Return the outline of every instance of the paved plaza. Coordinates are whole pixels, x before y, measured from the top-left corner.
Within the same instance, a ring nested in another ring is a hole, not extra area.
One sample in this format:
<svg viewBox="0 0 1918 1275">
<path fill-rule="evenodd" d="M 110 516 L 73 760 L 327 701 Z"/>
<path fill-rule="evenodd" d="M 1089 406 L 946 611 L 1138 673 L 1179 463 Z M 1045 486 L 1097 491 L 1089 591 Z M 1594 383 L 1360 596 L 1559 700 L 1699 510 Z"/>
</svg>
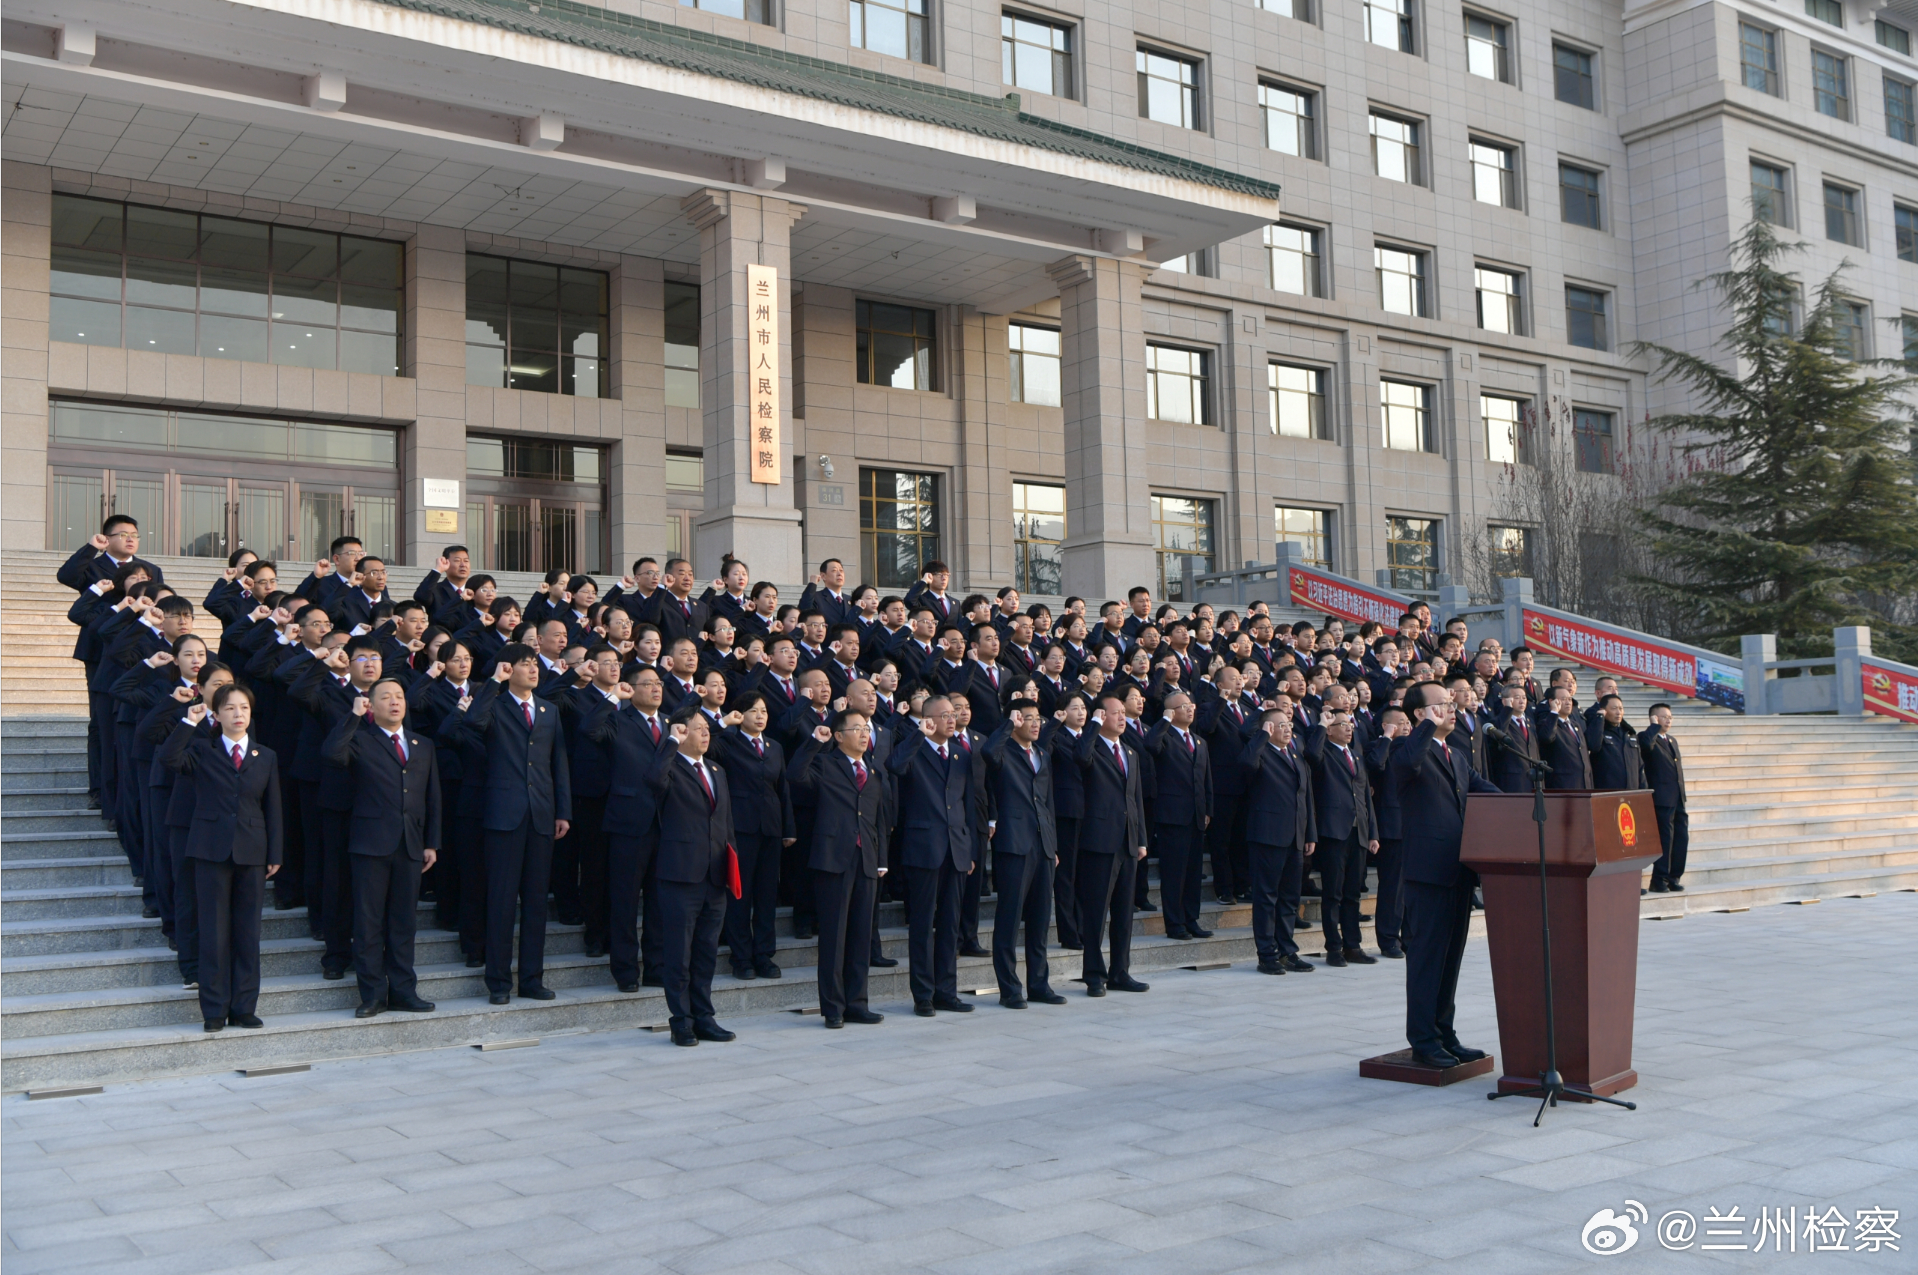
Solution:
<svg viewBox="0 0 1918 1275">
<path fill-rule="evenodd" d="M 1267 978 L 1250 968 L 1155 974 L 1151 993 L 1011 1012 L 984 996 L 977 1014 L 921 1020 L 890 1004 L 884 1026 L 825 1032 L 815 1017 L 779 1014 L 733 1020 L 739 1041 L 684 1051 L 645 1031 L 548 1039 L 536 1048 L 482 1053 L 469 1048 L 321 1064 L 306 1074 L 250 1079 L 231 1074 L 122 1087 L 85 1099 L 4 1100 L 4 1267 L 8 1275 L 53 1271 L 182 1272 L 542 1271 L 961 1275 L 1436 1271 L 1528 1275 L 1574 1268 L 1911 1270 L 1918 1266 L 1918 999 L 1910 955 L 1918 936 L 1918 895 L 1904 893 L 1644 925 L 1638 1007 L 1636 1113 L 1571 1106 L 1531 1128 L 1532 1105 L 1486 1102 L 1483 1078 L 1440 1091 L 1359 1079 L 1357 1060 L 1400 1045 L 1402 965 Z M 1473 942 L 1462 985 L 1460 1033 L 1468 1044 L 1497 1047 L 1485 944 Z M 1580 1246 L 1588 1218 L 1631 1200 L 1649 1213 L 1629 1251 L 1600 1257 Z M 1659 1220 L 1680 1209 L 1700 1220 L 1688 1249 L 1662 1247 Z M 1737 1237 L 1706 1238 L 1709 1211 L 1738 1215 Z M 1780 1208 L 1798 1219 L 1785 1252 L 1767 1220 Z M 1860 1237 L 1882 1226 L 1895 1209 L 1898 1252 Z M 1767 1252 L 1701 1250 L 1702 1243 L 1751 1244 L 1762 1233 Z M 1835 1208 L 1850 1226 L 1800 1234 Z"/>
</svg>

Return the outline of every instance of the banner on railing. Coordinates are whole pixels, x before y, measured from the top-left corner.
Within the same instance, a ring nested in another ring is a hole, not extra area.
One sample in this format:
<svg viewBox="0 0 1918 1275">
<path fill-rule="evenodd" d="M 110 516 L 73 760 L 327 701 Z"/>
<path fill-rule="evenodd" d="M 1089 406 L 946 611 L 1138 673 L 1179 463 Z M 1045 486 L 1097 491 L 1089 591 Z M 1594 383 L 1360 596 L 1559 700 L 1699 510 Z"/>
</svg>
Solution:
<svg viewBox="0 0 1918 1275">
<path fill-rule="evenodd" d="M 1696 697 L 1742 712 L 1744 705 L 1741 668 L 1729 662 L 1698 655 L 1689 649 L 1615 631 L 1526 608 L 1521 613 L 1527 647 L 1656 686 L 1682 697 Z"/>
<path fill-rule="evenodd" d="M 1410 601 L 1401 596 L 1364 587 L 1338 576 L 1293 565 L 1289 570 L 1289 595 L 1293 605 L 1358 622 L 1376 621 L 1395 631 L 1400 618 Z"/>
<path fill-rule="evenodd" d="M 1869 711 L 1912 723 L 1918 723 L 1918 678 L 1900 670 L 1867 663 L 1862 670 L 1865 709 Z"/>
</svg>

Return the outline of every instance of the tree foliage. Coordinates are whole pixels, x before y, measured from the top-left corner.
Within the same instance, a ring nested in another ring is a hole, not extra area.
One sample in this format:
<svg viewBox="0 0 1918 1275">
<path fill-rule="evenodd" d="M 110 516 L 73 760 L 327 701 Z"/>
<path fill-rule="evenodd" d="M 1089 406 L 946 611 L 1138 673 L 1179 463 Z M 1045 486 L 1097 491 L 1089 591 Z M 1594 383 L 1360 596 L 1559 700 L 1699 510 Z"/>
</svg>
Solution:
<svg viewBox="0 0 1918 1275">
<path fill-rule="evenodd" d="M 1700 282 L 1717 290 L 1733 321 L 1720 343 L 1730 366 L 1661 345 L 1637 343 L 1636 350 L 1653 358 L 1656 377 L 1688 386 L 1695 409 L 1655 418 L 1651 423 L 1697 464 L 1659 497 L 1644 529 L 1658 570 L 1642 577 L 1640 586 L 1669 602 L 1691 640 L 1733 651 L 1741 634 L 1776 633 L 1781 655 L 1805 657 L 1829 652 L 1833 626 L 1871 624 L 1875 649 L 1896 659 L 1918 657 L 1914 605 L 1918 598 L 1918 499 L 1914 495 L 1908 395 L 1916 383 L 1901 360 L 1855 358 L 1841 268 L 1819 285 L 1801 316 L 1799 279 L 1781 268 L 1782 258 L 1803 246 L 1780 241 L 1769 224 L 1755 219 L 1734 246 L 1732 267 Z"/>
</svg>

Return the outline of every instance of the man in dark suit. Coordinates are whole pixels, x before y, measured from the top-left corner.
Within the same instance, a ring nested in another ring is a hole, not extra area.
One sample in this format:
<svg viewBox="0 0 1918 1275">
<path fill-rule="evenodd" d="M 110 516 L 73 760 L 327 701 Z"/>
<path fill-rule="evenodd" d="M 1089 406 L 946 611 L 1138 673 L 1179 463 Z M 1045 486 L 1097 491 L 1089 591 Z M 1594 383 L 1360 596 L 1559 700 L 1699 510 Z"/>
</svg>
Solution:
<svg viewBox="0 0 1918 1275">
<path fill-rule="evenodd" d="M 637 993 L 644 980 L 663 986 L 661 944 L 656 881 L 651 874 L 657 838 L 656 808 L 648 780 L 667 735 L 667 723 L 661 712 L 661 677 L 656 669 L 645 666 L 613 688 L 622 705 L 609 719 L 600 719 L 599 742 L 609 750 L 609 774 L 603 826 L 607 834 L 608 947 L 612 977 L 621 992 Z M 644 932 L 640 927 L 642 886 L 647 892 Z"/>
<path fill-rule="evenodd" d="M 427 572 L 416 587 L 412 597 L 427 606 L 430 616 L 453 611 L 463 604 L 463 592 L 471 575 L 471 556 L 465 545 L 452 545 L 445 548 L 437 559 L 434 570 Z"/>
<path fill-rule="evenodd" d="M 441 797 L 433 741 L 406 730 L 406 688 L 395 678 L 375 682 L 365 695 L 355 696 L 351 711 L 335 724 L 323 744 L 322 756 L 330 766 L 348 771 L 353 797 L 347 847 L 351 861 L 355 965 L 361 1000 L 355 1017 L 370 1018 L 388 1009 L 430 1013 L 435 1006 L 419 997 L 413 961 L 420 877 L 435 862 L 441 839 Z"/>
<path fill-rule="evenodd" d="M 1038 744 L 1045 717 L 1035 702 L 1016 701 L 1009 707 L 1008 729 L 980 750 L 986 768 L 989 834 L 992 848 L 997 899 L 992 951 L 1002 1006 L 1024 1009 L 1033 999 L 1048 1004 L 1066 1003 L 1050 986 L 1047 935 L 1050 927 L 1053 870 L 1057 860 L 1057 832 L 1053 788 L 1055 765 L 1049 751 Z M 1022 921 L 1025 928 L 1025 982 L 1019 982 L 1017 936 Z"/>
<path fill-rule="evenodd" d="M 931 1017 L 938 1009 L 969 1013 L 973 1007 L 959 999 L 957 987 L 960 896 L 967 878 L 975 871 L 974 830 L 983 827 L 986 813 L 982 765 L 974 752 L 955 741 L 957 717 L 947 696 L 929 698 L 922 707 L 921 740 L 901 740 L 892 750 L 886 765 L 894 779 L 900 832 L 900 859 L 908 880 L 909 974 L 916 1015 Z"/>
<path fill-rule="evenodd" d="M 1305 972 L 1315 968 L 1301 958 L 1294 936 L 1301 894 L 1304 858 L 1312 854 L 1317 837 L 1309 767 L 1294 736 L 1290 707 L 1264 710 L 1257 731 L 1251 735 L 1239 759 L 1246 776 L 1246 818 L 1252 886 L 1253 928 L 1260 973 L 1280 975 L 1288 971 Z"/>
<path fill-rule="evenodd" d="M 480 742 L 486 764 L 485 805 L 482 822 L 488 891 L 485 947 L 486 979 L 491 1004 L 502 1005 L 510 1002 L 514 923 L 517 910 L 520 934 L 518 990 L 521 997 L 550 1001 L 556 995 L 542 984 L 546 915 L 553 841 L 569 831 L 571 815 L 570 773 L 559 711 L 535 698 L 540 666 L 534 649 L 514 642 L 502 650 L 492 679 L 474 693 L 465 715 L 465 731 Z"/>
<path fill-rule="evenodd" d="M 815 898 L 819 937 L 817 975 L 821 1015 L 826 1028 L 839 1029 L 845 1021 L 871 1025 L 881 1022 L 884 1016 L 869 1009 L 867 989 L 878 880 L 888 872 L 886 839 L 886 784 L 869 749 L 869 726 L 864 714 L 849 709 L 838 713 L 801 745 L 786 774 L 793 788 L 805 791 L 816 809 L 806 860 Z"/>
<path fill-rule="evenodd" d="M 1590 752 L 1594 788 L 1603 791 L 1630 791 L 1645 788 L 1642 753 L 1636 731 L 1626 722 L 1624 701 L 1614 692 L 1601 695 L 1596 717 L 1588 716 L 1586 721 L 1587 741 Z"/>
<path fill-rule="evenodd" d="M 1356 744 L 1353 718 L 1348 710 L 1328 708 L 1305 742 L 1304 753 L 1312 768 L 1316 845 L 1314 859 L 1322 881 L 1321 910 L 1326 942 L 1326 963 L 1331 966 L 1377 963 L 1363 948 L 1360 931 L 1360 901 L 1365 883 L 1368 855 L 1379 850 L 1368 771 Z"/>
<path fill-rule="evenodd" d="M 1551 767 L 1545 787 L 1552 790 L 1591 790 L 1593 786 L 1590 755 L 1581 722 L 1577 719 L 1572 689 L 1562 684 L 1551 687 L 1546 703 L 1535 713 L 1535 723 L 1538 729 L 1541 759 Z"/>
<path fill-rule="evenodd" d="M 138 557 L 140 535 L 137 520 L 129 514 L 117 513 L 106 516 L 100 532 L 73 553 L 56 572 L 58 582 L 81 593 L 102 580 L 110 580 L 119 569 L 130 564 L 144 567 L 150 580 L 156 583 L 163 583 L 163 573 L 159 567 Z"/>
<path fill-rule="evenodd" d="M 820 564 L 819 572 L 802 593 L 799 603 L 800 613 L 818 612 L 825 620 L 828 626 L 851 622 L 857 614 L 845 594 L 845 569 L 839 558 L 828 558 Z"/>
<path fill-rule="evenodd" d="M 1537 730 L 1527 709 L 1527 697 L 1523 686 L 1515 684 L 1501 688 L 1501 712 L 1489 722 L 1510 742 L 1490 743 L 1487 749 L 1488 778 L 1503 792 L 1516 794 L 1532 792 L 1533 788 L 1532 770 L 1529 764 L 1540 760 Z"/>
<path fill-rule="evenodd" d="M 554 898 L 563 915 L 575 909 L 584 928 L 583 949 L 587 957 L 604 957 L 609 951 L 608 845 L 605 813 L 611 778 L 610 718 L 624 702 L 619 694 L 621 660 L 616 649 L 601 641 L 588 649 L 580 668 L 590 679 L 586 684 L 565 686 L 553 697 L 565 725 L 573 814 L 566 840 L 568 869 L 574 876 L 564 884 L 576 886 L 576 895 L 562 896 L 561 882 L 555 881 Z M 555 850 L 556 874 L 562 855 L 557 844 Z"/>
<path fill-rule="evenodd" d="M 351 630 L 364 626 L 371 627 L 375 608 L 385 605 L 390 606 L 395 602 L 387 588 L 387 571 L 384 559 L 367 554 L 359 559 L 340 587 L 331 592 L 326 608 L 336 627 Z"/>
<path fill-rule="evenodd" d="M 1053 798 L 1056 821 L 1055 845 L 1057 852 L 1053 886 L 1055 924 L 1060 946 L 1067 950 L 1083 950 L 1083 942 L 1078 923 L 1077 876 L 1081 828 L 1085 811 L 1084 781 L 1077 764 L 1077 746 L 1087 727 L 1090 704 L 1083 693 L 1074 692 L 1064 698 L 1054 711 L 1056 722 L 1041 739 L 1053 762 Z"/>
<path fill-rule="evenodd" d="M 1685 868 L 1689 837 L 1684 774 L 1680 748 L 1672 732 L 1672 709 L 1662 702 L 1649 709 L 1649 726 L 1639 736 L 1644 782 L 1652 791 L 1663 852 L 1653 866 L 1651 891 L 1684 891 L 1680 879 Z"/>
<path fill-rule="evenodd" d="M 309 920 L 317 915 L 318 936 L 326 944 L 321 963 L 324 978 L 339 981 L 354 964 L 354 895 L 352 858 L 349 849 L 351 813 L 356 797 L 346 776 L 326 763 L 323 744 L 336 724 L 350 716 L 355 698 L 366 694 L 384 671 L 377 639 L 364 635 L 351 638 L 318 661 L 295 656 L 275 674 L 286 688 L 286 705 L 297 710 L 300 721 L 291 770 L 302 786 L 301 808 L 310 833 L 307 850 Z"/>
<path fill-rule="evenodd" d="M 682 638 L 692 639 L 696 651 L 709 614 L 707 605 L 693 598 L 692 593 L 696 583 L 691 563 L 683 558 L 672 558 L 667 564 L 663 588 L 654 594 L 643 620 L 659 628 L 664 648 L 670 652 L 675 642 Z"/>
<path fill-rule="evenodd" d="M 1246 831 L 1244 807 L 1245 777 L 1240 761 L 1248 731 L 1256 728 L 1256 709 L 1249 709 L 1242 696 L 1243 675 L 1228 663 L 1217 671 L 1214 684 L 1201 682 L 1200 686 L 1215 685 L 1217 693 L 1203 698 L 1193 727 L 1206 740 L 1210 758 L 1213 793 L 1212 819 L 1207 831 L 1206 845 L 1212 861 L 1213 887 L 1219 903 L 1230 905 L 1242 894 L 1249 897 L 1249 862 L 1246 852 Z"/>
<path fill-rule="evenodd" d="M 732 807 L 724 772 L 705 760 L 711 740 L 708 719 L 693 705 L 674 713 L 648 782 L 658 814 L 659 837 L 654 870 L 659 884 L 664 964 L 663 973 L 673 1044 L 693 1047 L 701 1041 L 728 1042 L 736 1035 L 717 1024 L 710 991 L 727 899 L 738 876 L 733 846 Z"/>
<path fill-rule="evenodd" d="M 343 535 L 333 539 L 329 546 L 329 556 L 317 562 L 313 571 L 294 588 L 294 593 L 331 613 L 333 606 L 353 585 L 353 578 L 357 573 L 357 564 L 365 551 L 358 537 Z"/>
<path fill-rule="evenodd" d="M 1391 755 L 1401 740 L 1410 734 L 1410 719 L 1402 708 L 1386 707 L 1378 716 L 1378 732 L 1366 747 L 1365 761 L 1375 802 L 1374 808 L 1379 846 L 1377 862 L 1378 882 L 1375 917 L 1375 934 L 1382 958 L 1403 959 L 1402 930 L 1404 907 L 1402 824 L 1395 791 L 1386 783 Z"/>
<path fill-rule="evenodd" d="M 1152 753 L 1155 788 L 1150 806 L 1154 846 L 1158 855 L 1165 933 L 1171 938 L 1184 940 L 1212 937 L 1200 924 L 1200 902 L 1205 834 L 1212 815 L 1212 778 L 1209 746 L 1193 730 L 1196 709 L 1191 695 L 1176 689 L 1164 698 L 1164 716 L 1147 736 L 1147 749 Z"/>
<path fill-rule="evenodd" d="M 1097 731 L 1088 730 L 1080 739 L 1075 758 L 1080 771 L 1085 798 L 1085 815 L 1081 823 L 1078 874 L 1079 927 L 1083 943 L 1082 974 L 1089 997 L 1103 997 L 1109 988 L 1142 993 L 1150 986 L 1130 976 L 1129 963 L 1135 875 L 1145 857 L 1147 840 L 1142 781 L 1144 762 L 1124 739 L 1127 721 L 1123 699 L 1115 695 L 1104 696 L 1093 718 Z M 1101 953 L 1102 938 L 1109 944 L 1109 958 Z"/>
<path fill-rule="evenodd" d="M 1441 687 L 1428 681 L 1408 689 L 1405 703 L 1418 725 L 1393 752 L 1387 777 L 1401 811 L 1406 888 L 1407 972 L 1407 1038 L 1417 1064 L 1441 1069 L 1485 1057 L 1485 1052 L 1463 1046 L 1454 1029 L 1455 991 L 1469 927 L 1476 873 L 1459 862 L 1467 794 L 1499 791 L 1473 772 L 1464 751 L 1450 743 L 1456 708 Z"/>
<path fill-rule="evenodd" d="M 963 688 L 947 687 L 948 694 L 962 693 L 971 706 L 971 729 L 982 736 L 991 737 L 1004 722 L 1003 695 L 1009 675 L 998 663 L 1001 641 L 998 631 L 990 623 L 980 625 L 972 635 L 966 667 L 969 675 Z"/>
<path fill-rule="evenodd" d="M 732 725 L 720 734 L 713 751 L 715 761 L 726 771 L 733 807 L 734 844 L 740 867 L 741 895 L 729 904 L 724 930 L 734 978 L 782 977 L 776 960 L 775 918 L 782 849 L 793 844 L 797 835 L 785 750 L 768 732 L 768 706 L 761 692 L 746 691 L 725 718 Z"/>
</svg>

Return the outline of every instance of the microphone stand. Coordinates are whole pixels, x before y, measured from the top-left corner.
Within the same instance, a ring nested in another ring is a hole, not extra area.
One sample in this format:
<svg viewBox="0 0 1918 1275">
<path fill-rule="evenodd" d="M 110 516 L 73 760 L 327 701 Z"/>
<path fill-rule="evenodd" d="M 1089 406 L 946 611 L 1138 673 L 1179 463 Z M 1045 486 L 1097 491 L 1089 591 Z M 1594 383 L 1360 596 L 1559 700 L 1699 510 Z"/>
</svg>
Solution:
<svg viewBox="0 0 1918 1275">
<path fill-rule="evenodd" d="M 1534 1120 L 1534 1128 L 1539 1127 L 1546 1106 L 1556 1107 L 1561 1097 L 1572 1094 L 1583 1100 L 1603 1102 L 1629 1110 L 1636 1110 L 1635 1103 L 1581 1090 L 1568 1090 L 1559 1071 L 1556 1053 L 1555 1008 L 1545 829 L 1548 816 L 1545 798 L 1545 781 L 1550 769 L 1548 763 L 1530 758 L 1510 747 L 1509 738 L 1499 731 L 1488 734 L 1488 739 L 1515 753 L 1531 772 L 1534 792 L 1533 818 L 1537 834 L 1541 919 L 1547 1064 L 1539 1085 L 1509 1092 L 1494 1091 L 1487 1094 L 1488 1101 L 1510 1096 L 1541 1098 L 1541 1104 Z"/>
</svg>

